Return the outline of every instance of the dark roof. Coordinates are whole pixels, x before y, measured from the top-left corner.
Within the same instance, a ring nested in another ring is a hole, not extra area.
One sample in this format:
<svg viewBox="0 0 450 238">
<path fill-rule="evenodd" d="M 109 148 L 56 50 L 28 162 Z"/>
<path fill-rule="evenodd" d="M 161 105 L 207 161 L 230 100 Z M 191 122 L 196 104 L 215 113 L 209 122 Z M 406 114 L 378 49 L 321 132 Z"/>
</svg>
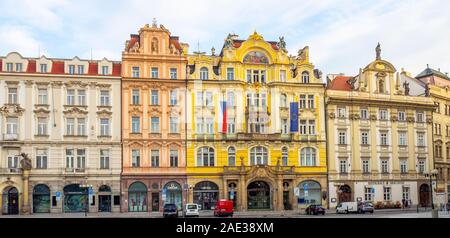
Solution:
<svg viewBox="0 0 450 238">
<path fill-rule="evenodd" d="M 419 74 L 415 77 L 418 79 L 431 76 L 435 76 L 449 80 L 450 80 L 450 78 L 445 74 L 439 71 L 432 69 L 428 67 Z"/>
<path fill-rule="evenodd" d="M 193 65 L 189 65 L 189 74 L 193 74 L 195 71 L 195 64 Z"/>
<path fill-rule="evenodd" d="M 220 67 L 218 66 L 213 66 L 213 73 L 214 71 L 215 75 L 219 75 L 220 73 Z"/>
</svg>

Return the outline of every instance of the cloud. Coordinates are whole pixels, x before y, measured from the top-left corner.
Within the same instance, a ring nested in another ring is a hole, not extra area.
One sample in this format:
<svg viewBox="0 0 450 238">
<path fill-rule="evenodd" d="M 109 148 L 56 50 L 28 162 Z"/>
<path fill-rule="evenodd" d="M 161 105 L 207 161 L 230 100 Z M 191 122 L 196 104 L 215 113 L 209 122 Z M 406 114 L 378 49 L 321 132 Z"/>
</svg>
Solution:
<svg viewBox="0 0 450 238">
<path fill-rule="evenodd" d="M 0 26 L 0 46 L 1 44 L 0 53 L 1 55 L 5 55 L 12 51 L 19 52 L 22 56 L 37 57 L 39 52 L 39 47 L 43 45 L 39 40 L 35 39 L 32 33 L 29 29 L 23 27 L 17 26 Z M 46 54 L 46 51 L 41 51 L 41 54 Z"/>
</svg>

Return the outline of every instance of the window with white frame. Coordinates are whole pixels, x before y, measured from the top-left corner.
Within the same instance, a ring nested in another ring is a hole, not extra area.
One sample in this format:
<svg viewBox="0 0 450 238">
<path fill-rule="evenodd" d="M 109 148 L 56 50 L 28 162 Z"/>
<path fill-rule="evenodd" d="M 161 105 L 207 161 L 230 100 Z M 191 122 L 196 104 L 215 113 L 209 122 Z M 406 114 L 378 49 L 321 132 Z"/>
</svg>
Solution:
<svg viewBox="0 0 450 238">
<path fill-rule="evenodd" d="M 6 63 L 6 71 L 9 72 L 13 72 L 13 63 Z"/>
<path fill-rule="evenodd" d="M 283 107 L 287 107 L 287 98 L 286 94 L 281 94 L 280 99 L 280 106 Z"/>
<path fill-rule="evenodd" d="M 213 148 L 211 147 L 204 146 L 197 149 L 197 166 L 202 167 L 214 167 L 215 165 L 215 153 Z"/>
<path fill-rule="evenodd" d="M 86 105 L 86 90 L 78 90 L 78 105 Z"/>
<path fill-rule="evenodd" d="M 132 133 L 140 133 L 140 117 L 138 116 L 132 116 Z"/>
<path fill-rule="evenodd" d="M 286 82 L 286 70 L 280 70 L 280 82 Z"/>
<path fill-rule="evenodd" d="M 38 104 L 40 105 L 44 105 L 48 104 L 48 90 L 44 88 L 39 88 L 38 91 Z"/>
<path fill-rule="evenodd" d="M 212 92 L 206 92 L 205 95 L 205 106 L 209 106 L 207 107 L 213 106 L 213 96 Z"/>
<path fill-rule="evenodd" d="M 229 147 L 228 150 L 228 166 L 236 166 L 236 149 L 233 147 Z"/>
<path fill-rule="evenodd" d="M 213 134 L 214 132 L 214 119 L 212 118 L 206 118 L 206 133 L 209 134 Z"/>
<path fill-rule="evenodd" d="M 405 201 L 409 201 L 410 199 L 410 188 L 405 186 L 403 186 L 402 189 L 402 200 L 404 199 Z"/>
<path fill-rule="evenodd" d="M 308 123 L 308 129 L 309 135 L 316 135 L 316 121 L 314 120 L 309 120 Z"/>
<path fill-rule="evenodd" d="M 316 157 L 317 159 L 317 153 L 315 148 L 309 147 L 304 147 L 306 148 L 302 148 L 300 152 L 300 165 L 303 166 L 317 166 Z"/>
<path fill-rule="evenodd" d="M 78 65 L 78 74 L 84 74 L 84 65 Z"/>
<path fill-rule="evenodd" d="M 110 104 L 110 92 L 107 90 L 101 90 L 100 93 L 100 105 L 103 106 L 109 106 Z"/>
<path fill-rule="evenodd" d="M 132 77 L 135 78 L 139 78 L 140 76 L 140 68 L 138 67 L 132 67 Z"/>
<path fill-rule="evenodd" d="M 102 75 L 108 75 L 109 73 L 109 67 L 107 66 L 102 66 Z"/>
<path fill-rule="evenodd" d="M 399 139 L 399 145 L 402 146 L 406 146 L 407 144 L 407 132 L 403 131 L 399 131 L 398 133 Z"/>
<path fill-rule="evenodd" d="M 261 146 L 257 146 L 250 149 L 250 165 L 268 165 L 268 149 L 265 147 Z"/>
<path fill-rule="evenodd" d="M 381 173 L 389 173 L 389 160 L 387 159 L 381 159 Z"/>
<path fill-rule="evenodd" d="M 17 88 L 9 87 L 8 90 L 8 104 L 18 104 L 18 90 Z"/>
<path fill-rule="evenodd" d="M 421 132 L 418 132 L 417 135 L 417 146 L 421 146 L 421 147 L 425 146 L 425 133 Z"/>
<path fill-rule="evenodd" d="M 23 70 L 23 64 L 21 63 L 16 63 L 16 72 L 22 72 Z"/>
<path fill-rule="evenodd" d="M 228 91 L 227 94 L 227 106 L 232 107 L 236 106 L 235 105 L 235 96 L 234 92 L 230 91 Z"/>
<path fill-rule="evenodd" d="M 77 167 L 75 168 L 80 169 L 84 169 L 86 168 L 85 164 L 86 166 L 86 153 L 85 149 L 77 149 Z"/>
<path fill-rule="evenodd" d="M 338 134 L 338 143 L 341 145 L 345 145 L 347 144 L 346 135 L 346 131 L 339 131 Z"/>
<path fill-rule="evenodd" d="M 388 132 L 382 131 L 380 131 L 380 145 L 384 146 L 388 145 Z"/>
<path fill-rule="evenodd" d="M 160 118 L 158 117 L 151 117 L 151 132 L 154 133 L 159 133 L 160 131 Z"/>
<path fill-rule="evenodd" d="M 203 106 L 203 92 L 197 92 L 196 95 L 196 106 Z"/>
<path fill-rule="evenodd" d="M 178 126 L 179 122 L 178 117 L 172 116 L 174 117 L 170 117 L 170 133 L 178 133 Z"/>
<path fill-rule="evenodd" d="M 170 162 L 170 167 L 178 167 L 178 150 L 171 149 L 170 152 L 169 156 Z"/>
<path fill-rule="evenodd" d="M 100 135 L 103 136 L 109 136 L 110 134 L 110 120 L 107 118 L 104 118 L 100 119 Z"/>
<path fill-rule="evenodd" d="M 37 121 L 38 121 L 37 131 L 37 135 L 47 135 L 47 118 L 43 117 L 39 117 Z"/>
<path fill-rule="evenodd" d="M 159 105 L 159 99 L 158 90 L 151 90 L 151 105 Z"/>
<path fill-rule="evenodd" d="M 75 90 L 72 89 L 68 89 L 67 92 L 67 105 L 75 105 Z"/>
<path fill-rule="evenodd" d="M 19 168 L 19 156 L 17 155 L 8 155 L 7 160 L 8 158 L 8 168 L 12 169 L 17 168 Z"/>
<path fill-rule="evenodd" d="M 422 123 L 425 121 L 425 117 L 423 112 L 417 112 L 416 115 L 417 122 Z"/>
<path fill-rule="evenodd" d="M 159 167 L 160 163 L 160 158 L 159 160 L 160 155 L 160 151 L 158 150 L 151 150 L 151 167 Z"/>
<path fill-rule="evenodd" d="M 309 72 L 305 71 L 303 72 L 302 73 L 302 83 L 309 83 L 310 78 L 309 76 Z"/>
<path fill-rule="evenodd" d="M 288 149 L 287 147 L 283 147 L 282 150 L 281 165 L 284 166 L 288 166 Z"/>
<path fill-rule="evenodd" d="M 175 68 L 171 68 L 170 71 L 170 79 L 177 79 L 177 69 Z"/>
<path fill-rule="evenodd" d="M 388 120 L 388 110 L 386 109 L 380 109 L 379 112 L 379 120 Z"/>
<path fill-rule="evenodd" d="M 288 124 L 288 120 L 286 119 L 281 119 L 281 133 L 283 134 L 287 134 L 289 133 Z"/>
<path fill-rule="evenodd" d="M 140 167 L 140 150 L 137 149 L 133 149 L 132 152 L 132 167 L 135 168 Z"/>
<path fill-rule="evenodd" d="M 75 135 L 75 119 L 73 118 L 67 118 L 66 121 L 66 134 L 69 135 Z"/>
<path fill-rule="evenodd" d="M 44 149 L 38 149 L 36 152 L 36 169 L 47 169 L 48 153 L 48 151 Z"/>
<path fill-rule="evenodd" d="M 86 135 L 86 118 L 77 118 L 78 127 L 77 134 L 77 135 L 84 136 Z"/>
<path fill-rule="evenodd" d="M 418 159 L 418 173 L 422 174 L 424 173 L 426 168 L 424 167 L 426 167 L 425 164 L 425 159 Z"/>
<path fill-rule="evenodd" d="M 158 68 L 156 67 L 152 67 L 151 70 L 151 77 L 155 79 L 158 78 Z"/>
<path fill-rule="evenodd" d="M 364 120 L 370 119 L 369 118 L 369 116 L 368 109 L 362 108 L 364 109 L 360 109 L 360 118 Z"/>
<path fill-rule="evenodd" d="M 369 143 L 369 132 L 367 131 L 362 131 L 361 134 L 361 144 L 364 145 L 368 145 Z"/>
<path fill-rule="evenodd" d="M 177 105 L 177 90 L 171 90 L 170 93 L 170 105 L 175 106 L 173 105 Z"/>
<path fill-rule="evenodd" d="M 403 111 L 398 111 L 398 120 L 401 121 L 406 121 L 406 119 L 405 112 Z"/>
<path fill-rule="evenodd" d="M 132 104 L 135 105 L 139 105 L 140 103 L 140 94 L 139 89 L 133 89 L 132 92 Z"/>
<path fill-rule="evenodd" d="M 340 159 L 339 162 L 339 172 L 344 174 L 348 173 L 348 163 L 347 159 Z"/>
<path fill-rule="evenodd" d="M 71 169 L 73 169 L 75 167 L 74 160 L 75 160 L 74 149 L 66 149 L 66 168 Z"/>
<path fill-rule="evenodd" d="M 227 68 L 227 80 L 234 80 L 234 68 Z"/>
<path fill-rule="evenodd" d="M 307 135 L 307 121 L 305 120 L 300 120 L 300 134 L 303 135 Z"/>
<path fill-rule="evenodd" d="M 384 201 L 390 201 L 392 198 L 392 194 L 391 187 L 383 187 L 383 193 Z"/>
<path fill-rule="evenodd" d="M 100 152 L 100 169 L 109 169 L 110 167 L 110 150 L 106 149 L 101 149 Z"/>
<path fill-rule="evenodd" d="M 306 95 L 300 95 L 299 100 L 299 108 L 306 108 Z"/>
<path fill-rule="evenodd" d="M 369 173 L 370 173 L 370 160 L 366 159 L 363 159 L 362 162 L 362 172 L 366 174 Z"/>
<path fill-rule="evenodd" d="M 200 70 L 200 80 L 208 80 L 208 69 L 206 67 L 202 67 Z"/>
<path fill-rule="evenodd" d="M 199 134 L 203 134 L 204 132 L 204 122 L 203 118 L 199 118 L 201 117 L 197 118 L 196 119 L 196 133 Z"/>
<path fill-rule="evenodd" d="M 365 194 L 364 192 L 365 196 L 364 194 L 365 201 L 373 201 L 374 197 L 374 193 L 373 191 L 374 189 L 370 187 L 366 187 L 364 188 Z"/>
<path fill-rule="evenodd" d="M 75 65 L 70 65 L 68 66 L 69 72 L 69 74 L 73 74 L 71 75 L 75 74 Z"/>
<path fill-rule="evenodd" d="M 314 95 L 308 95 L 308 108 L 310 109 L 314 109 L 315 107 L 314 99 Z"/>
<path fill-rule="evenodd" d="M 344 107 L 338 107 L 337 110 L 337 117 L 340 118 L 345 118 L 346 116 L 346 108 Z"/>
<path fill-rule="evenodd" d="M 408 172 L 408 160 L 406 159 L 401 159 L 399 160 L 400 164 L 400 173 L 404 174 Z"/>
<path fill-rule="evenodd" d="M 235 118 L 227 118 L 227 133 L 230 134 L 234 134 L 236 132 L 235 123 Z"/>
<path fill-rule="evenodd" d="M 18 118 L 16 117 L 7 117 L 6 120 L 6 134 L 9 135 L 17 135 L 18 133 Z"/>
</svg>

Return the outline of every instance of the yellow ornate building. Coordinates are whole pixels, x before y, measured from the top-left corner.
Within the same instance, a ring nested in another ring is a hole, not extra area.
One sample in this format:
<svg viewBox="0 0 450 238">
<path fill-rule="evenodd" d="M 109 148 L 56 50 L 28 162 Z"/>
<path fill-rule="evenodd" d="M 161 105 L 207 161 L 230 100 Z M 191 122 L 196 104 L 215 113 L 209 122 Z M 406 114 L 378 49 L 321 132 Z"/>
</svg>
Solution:
<svg viewBox="0 0 450 238">
<path fill-rule="evenodd" d="M 423 174 L 433 169 L 432 128 L 434 104 L 431 99 L 420 94 L 412 95 L 410 85 L 403 79 L 406 75 L 398 73 L 394 66 L 381 58 L 381 49 L 379 44 L 376 49 L 376 59 L 361 70 L 358 75 L 353 77 L 337 76 L 329 79 L 326 95 L 327 130 L 330 207 L 334 207 L 341 202 L 352 201 L 371 201 L 377 206 L 392 206 L 407 201 L 410 206 L 420 204 L 427 207 L 430 203 L 430 194 L 429 181 Z"/>
<path fill-rule="evenodd" d="M 309 51 L 308 46 L 299 51 L 296 57 L 288 55 L 283 37 L 277 42 L 264 40 L 262 36 L 255 32 L 245 40 L 239 40 L 238 36 L 229 34 L 219 55 L 212 48 L 210 56 L 198 51 L 188 56 L 187 113 L 187 165 L 186 170 L 189 189 L 188 200 L 202 205 L 202 209 L 212 209 L 217 199 L 233 199 L 238 210 L 264 209 L 282 210 L 306 206 L 311 203 L 327 205 L 327 173 L 324 104 L 324 87 L 320 74 L 309 61 Z"/>
</svg>

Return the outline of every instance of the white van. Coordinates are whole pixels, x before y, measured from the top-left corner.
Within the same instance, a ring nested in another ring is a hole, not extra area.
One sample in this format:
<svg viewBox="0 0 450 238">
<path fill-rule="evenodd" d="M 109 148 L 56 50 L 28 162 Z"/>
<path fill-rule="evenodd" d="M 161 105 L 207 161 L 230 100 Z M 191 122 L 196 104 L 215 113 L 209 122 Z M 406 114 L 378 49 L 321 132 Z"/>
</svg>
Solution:
<svg viewBox="0 0 450 238">
<path fill-rule="evenodd" d="M 345 214 L 352 213 L 357 213 L 358 211 L 358 203 L 356 202 L 344 202 L 340 204 L 336 207 L 336 213 L 347 213 Z"/>
<path fill-rule="evenodd" d="M 199 204 L 189 203 L 185 205 L 185 208 L 183 212 L 184 217 L 199 217 Z"/>
</svg>

